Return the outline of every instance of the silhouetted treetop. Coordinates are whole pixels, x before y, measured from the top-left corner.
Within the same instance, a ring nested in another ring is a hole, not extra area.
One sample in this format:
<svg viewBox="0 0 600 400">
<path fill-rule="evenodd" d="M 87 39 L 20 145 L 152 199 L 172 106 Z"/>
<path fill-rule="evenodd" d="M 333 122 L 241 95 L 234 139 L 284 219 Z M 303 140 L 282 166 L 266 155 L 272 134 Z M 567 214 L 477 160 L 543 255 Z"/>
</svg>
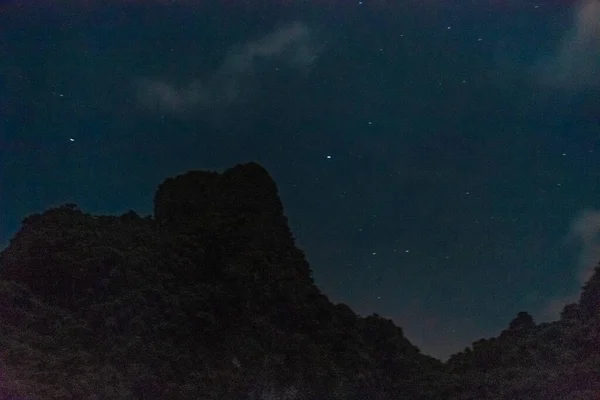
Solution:
<svg viewBox="0 0 600 400">
<path fill-rule="evenodd" d="M 583 287 L 583 290 L 580 297 L 579 306 L 585 317 L 600 317 L 600 265 L 595 267 L 593 274 Z"/>
<path fill-rule="evenodd" d="M 522 311 L 517 314 L 517 317 L 512 320 L 509 325 L 509 330 L 514 331 L 522 331 L 531 329 L 535 327 L 535 323 L 533 318 L 528 312 Z"/>
</svg>

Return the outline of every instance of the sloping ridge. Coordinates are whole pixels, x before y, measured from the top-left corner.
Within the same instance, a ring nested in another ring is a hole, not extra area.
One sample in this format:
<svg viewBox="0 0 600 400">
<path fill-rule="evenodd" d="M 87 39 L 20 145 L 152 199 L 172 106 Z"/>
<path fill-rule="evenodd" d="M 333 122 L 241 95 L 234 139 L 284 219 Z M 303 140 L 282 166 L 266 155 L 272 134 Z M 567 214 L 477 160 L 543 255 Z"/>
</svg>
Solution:
<svg viewBox="0 0 600 400">
<path fill-rule="evenodd" d="M 154 198 L 154 217 L 141 217 L 131 210 L 120 216 L 92 216 L 69 204 L 26 217 L 20 230 L 0 256 L 0 400 L 31 399 L 281 399 L 296 400 L 349 399 L 464 400 L 486 399 L 521 400 L 598 400 L 600 392 L 600 267 L 587 282 L 577 303 L 566 306 L 557 322 L 537 324 L 527 312 L 519 312 L 499 337 L 479 340 L 444 363 L 424 355 L 406 339 L 401 329 L 380 316 L 359 317 L 345 304 L 334 305 L 317 288 L 303 253 L 295 246 L 274 181 L 260 165 L 250 162 L 222 172 L 192 171 L 165 181 L 159 187 Z"/>
<path fill-rule="evenodd" d="M 274 181 L 259 164 L 249 163 L 221 172 L 191 171 L 161 183 L 154 198 L 154 217 L 142 218 L 132 211 L 118 217 L 89 215 L 69 204 L 27 217 L 6 250 L 0 256 L 0 304 L 0 336 L 3 392 L 29 399 L 64 398 L 147 399 L 244 399 L 248 398 L 331 399 L 395 398 L 428 399 L 440 388 L 443 364 L 421 353 L 391 321 L 375 316 L 360 319 L 347 305 L 331 303 L 315 285 L 303 253 L 295 246 Z"/>
</svg>

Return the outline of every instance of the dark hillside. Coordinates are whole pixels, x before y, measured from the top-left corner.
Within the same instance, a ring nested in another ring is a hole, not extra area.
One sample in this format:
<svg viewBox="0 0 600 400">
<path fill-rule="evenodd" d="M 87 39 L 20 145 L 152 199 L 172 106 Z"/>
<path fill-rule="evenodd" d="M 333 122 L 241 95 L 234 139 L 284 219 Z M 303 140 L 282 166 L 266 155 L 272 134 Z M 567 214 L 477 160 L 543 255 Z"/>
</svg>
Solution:
<svg viewBox="0 0 600 400">
<path fill-rule="evenodd" d="M 596 268 L 596 272 L 585 286 L 579 302 L 565 307 L 559 320 L 551 323 L 535 324 L 532 317 L 526 312 L 520 312 L 499 337 L 475 342 L 472 347 L 452 356 L 447 364 L 454 378 L 455 385 L 453 398 L 460 399 L 482 398 L 491 399 L 546 399 L 595 400 L 600 399 L 600 319 L 598 299 L 600 299 L 600 268 Z"/>
<path fill-rule="evenodd" d="M 334 305 L 316 287 L 304 255 L 295 245 L 274 182 L 262 167 L 251 162 L 220 173 L 195 171 L 164 181 L 155 195 L 155 218 L 141 218 L 132 211 L 119 217 L 92 216 L 79 210 L 75 205 L 67 205 L 25 218 L 22 228 L 0 256 L 1 295 L 10 304 L 2 315 L 3 364 L 7 378 L 5 391 L 27 398 L 203 399 L 291 398 L 306 399 L 334 398 L 431 399 L 443 384 L 441 362 L 421 354 L 404 336 L 402 330 L 378 315 L 360 319 L 345 305 Z M 39 305 L 35 312 L 29 311 L 30 303 Z"/>
<path fill-rule="evenodd" d="M 521 311 L 496 338 L 482 339 L 444 363 L 422 354 L 391 321 L 378 316 L 358 317 L 346 304 L 332 304 L 316 286 L 303 253 L 295 245 L 273 180 L 261 166 L 252 163 L 237 166 L 222 173 L 193 171 L 161 183 L 155 196 L 154 217 L 142 218 L 132 211 L 118 217 L 89 215 L 70 204 L 27 217 L 7 249 L 0 254 L 0 399 L 275 399 L 304 400 L 339 399 L 528 400 L 541 399 L 600 400 L 600 267 L 584 287 L 579 303 L 566 306 L 559 321 L 537 325 L 529 314 Z"/>
</svg>

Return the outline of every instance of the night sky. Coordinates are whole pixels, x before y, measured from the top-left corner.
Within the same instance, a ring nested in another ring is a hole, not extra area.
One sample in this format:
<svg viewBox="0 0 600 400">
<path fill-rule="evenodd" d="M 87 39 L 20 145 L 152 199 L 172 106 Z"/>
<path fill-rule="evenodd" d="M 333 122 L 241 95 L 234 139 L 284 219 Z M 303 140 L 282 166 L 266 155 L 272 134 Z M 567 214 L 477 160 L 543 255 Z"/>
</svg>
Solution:
<svg viewBox="0 0 600 400">
<path fill-rule="evenodd" d="M 151 214 L 154 191 L 164 179 L 194 169 L 221 169 L 256 160 L 275 178 L 292 229 L 313 270 L 316 283 L 332 301 L 346 303 L 363 316 L 374 312 L 394 320 L 423 352 L 443 359 L 480 338 L 498 335 L 521 310 L 529 311 L 538 322 L 556 319 L 563 305 L 575 299 L 590 270 L 600 259 L 600 109 L 600 2 L 467 0 L 329 1 L 242 1 L 112 2 L 110 6 L 82 0 L 58 2 L 60 6 L 42 6 L 40 2 L 0 5 L 0 249 L 6 246 L 26 215 L 71 201 L 88 213 L 118 215 L 132 209 L 143 215 Z"/>
</svg>

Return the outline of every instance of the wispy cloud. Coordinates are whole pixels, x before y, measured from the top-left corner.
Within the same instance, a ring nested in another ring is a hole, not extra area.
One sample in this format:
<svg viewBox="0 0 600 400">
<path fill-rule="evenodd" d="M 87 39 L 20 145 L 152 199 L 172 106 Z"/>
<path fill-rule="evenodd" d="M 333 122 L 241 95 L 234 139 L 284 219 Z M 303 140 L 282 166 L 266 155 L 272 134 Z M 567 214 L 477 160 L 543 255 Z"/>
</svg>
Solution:
<svg viewBox="0 0 600 400">
<path fill-rule="evenodd" d="M 570 232 L 570 235 L 581 242 L 581 250 L 579 262 L 578 282 L 582 285 L 587 282 L 592 275 L 596 266 L 600 260 L 600 211 L 596 210 L 585 210 L 580 216 L 573 221 Z"/>
<path fill-rule="evenodd" d="M 246 97 L 257 82 L 254 73 L 258 63 L 270 60 L 275 60 L 297 69 L 306 69 L 314 64 L 320 51 L 320 46 L 315 43 L 314 36 L 306 25 L 300 22 L 295 22 L 284 26 L 256 40 L 233 46 L 215 72 L 209 76 L 194 79 L 187 84 L 179 86 L 160 78 L 141 78 L 136 83 L 136 93 L 139 104 L 148 109 L 163 113 L 184 114 L 216 106 L 225 106 Z"/>
<path fill-rule="evenodd" d="M 552 56 L 543 59 L 535 68 L 541 84 L 558 88 L 571 89 L 579 89 L 594 86 L 600 86 L 600 2 L 596 0 L 583 0 L 575 7 L 573 26 L 566 32 Z"/>
<path fill-rule="evenodd" d="M 596 210 L 585 210 L 576 218 L 572 222 L 568 235 L 569 240 L 576 242 L 580 245 L 577 274 L 577 281 L 581 287 L 589 280 L 593 273 L 596 266 L 600 261 L 600 211 Z M 554 319 L 558 318 L 565 305 L 575 302 L 579 299 L 580 291 L 558 298 L 550 299 L 543 313 L 546 318 Z"/>
</svg>

